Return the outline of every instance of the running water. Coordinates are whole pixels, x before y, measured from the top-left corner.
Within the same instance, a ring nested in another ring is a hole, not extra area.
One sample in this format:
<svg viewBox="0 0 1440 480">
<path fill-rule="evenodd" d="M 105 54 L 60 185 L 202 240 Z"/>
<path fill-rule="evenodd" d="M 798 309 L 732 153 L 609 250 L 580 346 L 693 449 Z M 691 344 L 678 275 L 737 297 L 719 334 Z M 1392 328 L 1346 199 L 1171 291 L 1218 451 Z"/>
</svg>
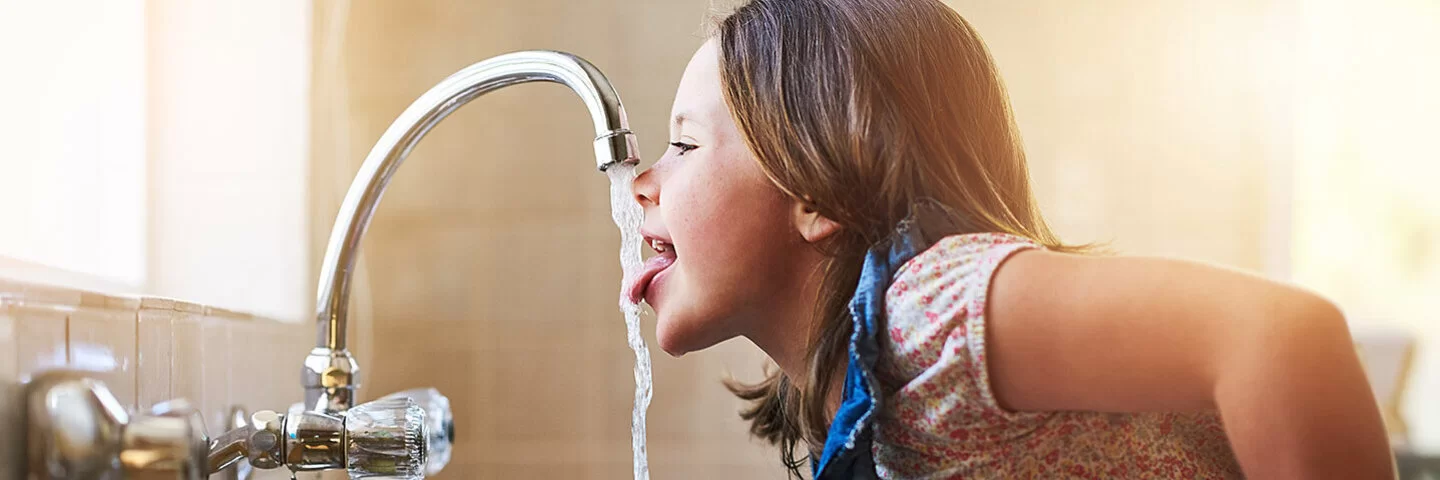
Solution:
<svg viewBox="0 0 1440 480">
<path fill-rule="evenodd" d="M 648 349 L 641 334 L 639 319 L 641 306 L 631 302 L 622 295 L 619 302 L 625 317 L 629 347 L 635 352 L 636 360 L 634 375 L 636 384 L 634 408 L 632 414 L 632 440 L 635 480 L 648 480 L 649 476 L 646 446 L 646 412 L 652 400 L 651 360 Z M 611 180 L 612 218 L 620 230 L 622 238 L 620 253 L 620 260 L 624 274 L 624 286 L 641 268 L 641 249 L 642 239 L 639 232 L 643 218 L 643 211 L 634 198 L 632 187 L 636 177 L 635 166 L 621 164 L 612 166 L 605 171 Z"/>
</svg>

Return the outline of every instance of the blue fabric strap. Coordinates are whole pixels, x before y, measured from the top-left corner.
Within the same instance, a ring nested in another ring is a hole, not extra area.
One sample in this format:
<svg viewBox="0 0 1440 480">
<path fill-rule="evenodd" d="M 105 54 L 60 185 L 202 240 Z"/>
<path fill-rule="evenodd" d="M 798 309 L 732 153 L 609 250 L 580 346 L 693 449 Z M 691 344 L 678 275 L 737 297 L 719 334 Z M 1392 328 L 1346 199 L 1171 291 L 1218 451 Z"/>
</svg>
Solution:
<svg viewBox="0 0 1440 480">
<path fill-rule="evenodd" d="M 913 257 L 926 250 L 942 238 L 963 232 L 956 213 L 933 201 L 922 201 L 914 205 L 908 217 L 899 224 L 890 237 L 874 246 L 867 252 L 855 294 L 849 305 L 853 324 L 841 405 L 831 423 L 822 455 L 818 462 L 812 462 L 813 478 L 817 480 L 878 479 L 871 448 L 873 429 L 873 415 L 883 407 L 883 398 L 875 373 L 880 351 L 878 336 L 884 327 L 885 295 L 899 269 Z"/>
</svg>

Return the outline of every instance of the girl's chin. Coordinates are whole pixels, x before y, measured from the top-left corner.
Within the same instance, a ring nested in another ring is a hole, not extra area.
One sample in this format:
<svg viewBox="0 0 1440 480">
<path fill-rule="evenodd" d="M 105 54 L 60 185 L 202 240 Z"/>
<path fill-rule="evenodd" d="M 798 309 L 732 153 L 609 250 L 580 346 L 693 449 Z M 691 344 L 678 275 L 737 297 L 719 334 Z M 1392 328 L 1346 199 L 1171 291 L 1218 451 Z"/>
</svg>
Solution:
<svg viewBox="0 0 1440 480">
<path fill-rule="evenodd" d="M 706 322 L 693 319 L 675 318 L 657 310 L 657 342 L 661 349 L 673 357 L 679 357 L 685 354 L 707 348 L 716 344 L 723 339 L 714 338 L 716 333 L 711 331 L 715 325 L 706 325 Z"/>
<path fill-rule="evenodd" d="M 673 322 L 657 309 L 657 328 L 656 330 L 657 342 L 661 349 L 669 355 L 673 357 L 679 357 L 691 351 L 688 347 L 683 334 L 676 331 L 677 329 Z M 683 331 L 685 329 L 681 328 L 679 330 Z"/>
</svg>

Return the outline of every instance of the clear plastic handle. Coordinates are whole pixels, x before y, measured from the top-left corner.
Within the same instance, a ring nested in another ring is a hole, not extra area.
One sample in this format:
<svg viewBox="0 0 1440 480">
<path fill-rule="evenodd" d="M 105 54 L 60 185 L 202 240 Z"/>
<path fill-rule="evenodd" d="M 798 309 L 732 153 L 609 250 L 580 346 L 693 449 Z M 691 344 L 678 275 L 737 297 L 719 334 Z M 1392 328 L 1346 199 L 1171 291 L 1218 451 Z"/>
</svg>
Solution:
<svg viewBox="0 0 1440 480">
<path fill-rule="evenodd" d="M 446 465 L 450 459 L 454 435 L 454 426 L 449 399 L 434 388 L 418 388 L 395 393 L 382 398 L 384 400 L 399 398 L 410 398 L 425 411 L 428 430 L 427 441 L 428 459 L 425 471 L 428 476 L 438 474 Z"/>
<path fill-rule="evenodd" d="M 424 410 L 413 401 L 406 397 L 386 398 L 358 406 L 345 413 L 346 447 L 346 466 L 351 479 L 372 478 L 385 478 L 410 480 L 424 478 L 427 453 L 428 430 Z"/>
</svg>

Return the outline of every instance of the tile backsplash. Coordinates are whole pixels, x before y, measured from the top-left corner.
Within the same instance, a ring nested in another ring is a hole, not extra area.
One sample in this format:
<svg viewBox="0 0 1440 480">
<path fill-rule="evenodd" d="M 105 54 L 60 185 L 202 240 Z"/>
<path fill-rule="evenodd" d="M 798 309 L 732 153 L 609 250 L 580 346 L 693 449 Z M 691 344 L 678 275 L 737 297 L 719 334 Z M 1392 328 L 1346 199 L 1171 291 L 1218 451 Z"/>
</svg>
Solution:
<svg viewBox="0 0 1440 480">
<path fill-rule="evenodd" d="M 145 411 L 157 403 L 176 398 L 191 400 L 202 412 L 208 433 L 213 436 L 227 430 L 230 408 L 240 406 L 251 412 L 264 409 L 281 411 L 304 397 L 298 381 L 300 364 L 313 343 L 313 327 L 309 324 L 288 323 L 198 304 L 163 298 L 115 296 L 70 289 L 11 281 L 0 278 L 0 480 L 24 478 L 25 457 L 22 392 L 26 381 L 39 372 L 59 368 L 88 371 L 104 383 L 128 411 Z M 288 472 L 267 471 L 253 478 L 289 478 Z"/>
</svg>

